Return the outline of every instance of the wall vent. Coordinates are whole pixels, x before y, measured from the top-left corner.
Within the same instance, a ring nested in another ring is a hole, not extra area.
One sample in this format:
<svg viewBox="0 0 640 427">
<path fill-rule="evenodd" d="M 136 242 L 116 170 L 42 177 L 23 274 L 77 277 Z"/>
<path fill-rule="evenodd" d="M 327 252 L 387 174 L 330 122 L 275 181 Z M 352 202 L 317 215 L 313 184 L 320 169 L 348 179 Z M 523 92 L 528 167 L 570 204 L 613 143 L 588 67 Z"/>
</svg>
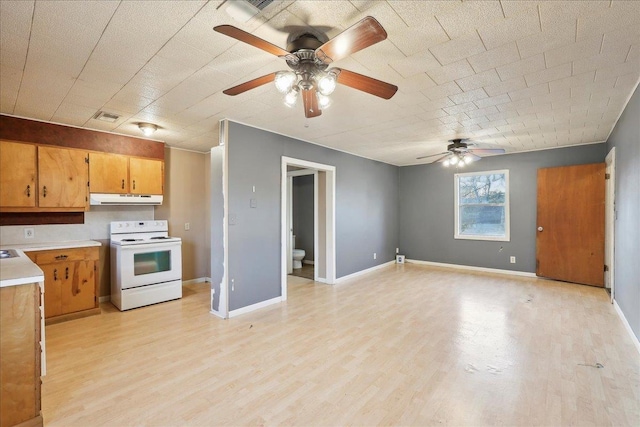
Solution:
<svg viewBox="0 0 640 427">
<path fill-rule="evenodd" d="M 262 11 L 263 10 L 275 0 L 247 0 L 250 4 Z"/>
<path fill-rule="evenodd" d="M 98 111 L 93 117 L 95 119 L 107 122 L 113 123 L 117 121 L 120 117 L 119 115 L 102 111 Z"/>
</svg>

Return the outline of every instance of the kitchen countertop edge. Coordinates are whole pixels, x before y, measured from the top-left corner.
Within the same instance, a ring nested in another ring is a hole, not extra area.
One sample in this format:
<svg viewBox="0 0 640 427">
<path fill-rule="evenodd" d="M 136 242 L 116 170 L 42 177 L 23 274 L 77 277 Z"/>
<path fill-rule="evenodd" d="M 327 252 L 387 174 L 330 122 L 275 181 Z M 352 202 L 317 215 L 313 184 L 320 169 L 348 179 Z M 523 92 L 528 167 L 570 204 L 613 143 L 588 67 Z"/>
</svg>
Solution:
<svg viewBox="0 0 640 427">
<path fill-rule="evenodd" d="M 50 250 L 65 249 L 89 247 L 103 246 L 100 242 L 92 240 L 79 240 L 77 241 L 47 242 L 26 244 L 9 244 L 0 246 L 0 249 L 18 249 L 22 251 L 27 252 Z"/>
</svg>

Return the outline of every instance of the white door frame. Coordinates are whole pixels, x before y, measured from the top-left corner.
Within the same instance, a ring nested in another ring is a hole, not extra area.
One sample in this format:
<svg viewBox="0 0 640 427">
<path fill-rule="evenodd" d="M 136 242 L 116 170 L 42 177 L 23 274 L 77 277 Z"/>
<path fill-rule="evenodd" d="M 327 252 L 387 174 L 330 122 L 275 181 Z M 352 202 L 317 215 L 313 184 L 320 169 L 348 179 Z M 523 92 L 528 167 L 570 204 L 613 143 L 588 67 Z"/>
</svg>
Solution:
<svg viewBox="0 0 640 427">
<path fill-rule="evenodd" d="M 281 183 L 281 297 L 284 302 L 287 298 L 287 275 L 288 245 L 290 248 L 290 234 L 287 221 L 288 211 L 288 179 L 287 166 L 294 166 L 326 172 L 326 200 L 324 204 L 326 209 L 326 252 L 325 256 L 326 262 L 326 277 L 322 278 L 316 276 L 316 280 L 330 284 L 334 284 L 336 279 L 335 221 L 336 168 L 333 166 L 282 156 Z M 314 269 L 317 273 L 318 245 L 318 238 L 317 234 L 318 226 L 317 212 L 318 200 L 318 180 L 315 178 L 314 189 L 314 229 L 314 248 L 316 252 L 314 256 L 316 268 Z"/>
<path fill-rule="evenodd" d="M 318 190 L 317 185 L 318 174 L 317 170 L 309 169 L 299 169 L 301 170 L 287 171 L 287 228 L 289 235 L 287 241 L 287 274 L 292 274 L 292 250 L 296 248 L 293 247 L 293 177 L 313 175 L 314 177 L 314 261 L 314 265 L 318 248 L 317 244 L 318 234 L 318 198 Z M 317 272 L 314 268 L 314 280 L 317 280 Z"/>
<path fill-rule="evenodd" d="M 605 189 L 605 265 L 608 266 L 608 271 L 605 271 L 605 287 L 610 287 L 610 294 L 612 304 L 614 299 L 615 282 L 614 277 L 615 259 L 614 255 L 615 249 L 614 240 L 615 242 L 615 147 L 613 147 L 607 155 L 605 159 L 606 171 L 610 178 L 606 180 Z"/>
</svg>

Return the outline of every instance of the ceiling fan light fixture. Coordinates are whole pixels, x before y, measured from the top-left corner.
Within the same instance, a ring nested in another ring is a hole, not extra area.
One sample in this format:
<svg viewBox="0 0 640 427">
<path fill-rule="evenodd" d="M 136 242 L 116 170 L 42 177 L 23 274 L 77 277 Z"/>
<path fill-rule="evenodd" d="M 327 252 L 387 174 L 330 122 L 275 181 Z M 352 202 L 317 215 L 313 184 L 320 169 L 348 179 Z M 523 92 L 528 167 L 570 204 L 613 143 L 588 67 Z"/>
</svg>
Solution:
<svg viewBox="0 0 640 427">
<path fill-rule="evenodd" d="M 321 110 L 324 110 L 328 108 L 331 104 L 331 98 L 319 92 L 317 92 L 318 106 Z"/>
<path fill-rule="evenodd" d="M 327 96 L 334 92 L 337 84 L 337 80 L 335 74 L 330 72 L 331 73 L 324 73 L 320 75 L 317 81 L 317 88 L 319 93 L 323 95 Z"/>
<path fill-rule="evenodd" d="M 473 162 L 473 158 L 470 156 L 465 156 L 464 155 L 463 160 L 465 164 L 469 164 Z"/>
<path fill-rule="evenodd" d="M 284 94 L 288 94 L 292 89 L 296 81 L 297 77 L 295 73 L 291 71 L 278 71 L 275 76 L 275 85 L 278 91 Z"/>
<path fill-rule="evenodd" d="M 459 160 L 458 156 L 456 154 L 449 159 L 449 163 L 450 165 L 454 165 L 458 164 Z"/>
<path fill-rule="evenodd" d="M 447 159 L 442 162 L 442 163 L 444 167 L 448 167 L 450 164 L 450 159 Z"/>
<path fill-rule="evenodd" d="M 150 137 L 158 128 L 156 125 L 149 123 L 139 123 L 138 126 L 145 136 Z"/>
<path fill-rule="evenodd" d="M 298 92 L 297 87 L 294 87 L 285 95 L 284 102 L 288 107 L 293 107 L 296 105 L 298 97 Z"/>
</svg>

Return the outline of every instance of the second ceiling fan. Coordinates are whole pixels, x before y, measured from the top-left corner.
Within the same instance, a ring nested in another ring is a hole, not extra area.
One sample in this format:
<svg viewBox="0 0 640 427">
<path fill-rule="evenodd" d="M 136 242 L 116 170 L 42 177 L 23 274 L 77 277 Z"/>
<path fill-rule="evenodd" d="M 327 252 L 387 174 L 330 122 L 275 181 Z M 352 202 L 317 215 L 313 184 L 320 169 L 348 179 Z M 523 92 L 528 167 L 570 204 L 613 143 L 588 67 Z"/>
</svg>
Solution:
<svg viewBox="0 0 640 427">
<path fill-rule="evenodd" d="M 281 71 L 268 74 L 227 89 L 223 93 L 234 96 L 274 81 L 278 90 L 285 94 L 285 104 L 292 106 L 296 103 L 298 96 L 302 96 L 306 118 L 320 116 L 323 109 L 329 105 L 329 96 L 335 88 L 337 83 L 389 100 L 397 91 L 397 86 L 360 74 L 340 68 L 328 68 L 331 63 L 386 39 L 387 33 L 374 17 L 366 17 L 335 37 L 323 43 L 314 35 L 309 32 L 301 35 L 289 43 L 286 50 L 231 25 L 216 26 L 213 30 L 285 59 L 291 71 Z"/>
</svg>

